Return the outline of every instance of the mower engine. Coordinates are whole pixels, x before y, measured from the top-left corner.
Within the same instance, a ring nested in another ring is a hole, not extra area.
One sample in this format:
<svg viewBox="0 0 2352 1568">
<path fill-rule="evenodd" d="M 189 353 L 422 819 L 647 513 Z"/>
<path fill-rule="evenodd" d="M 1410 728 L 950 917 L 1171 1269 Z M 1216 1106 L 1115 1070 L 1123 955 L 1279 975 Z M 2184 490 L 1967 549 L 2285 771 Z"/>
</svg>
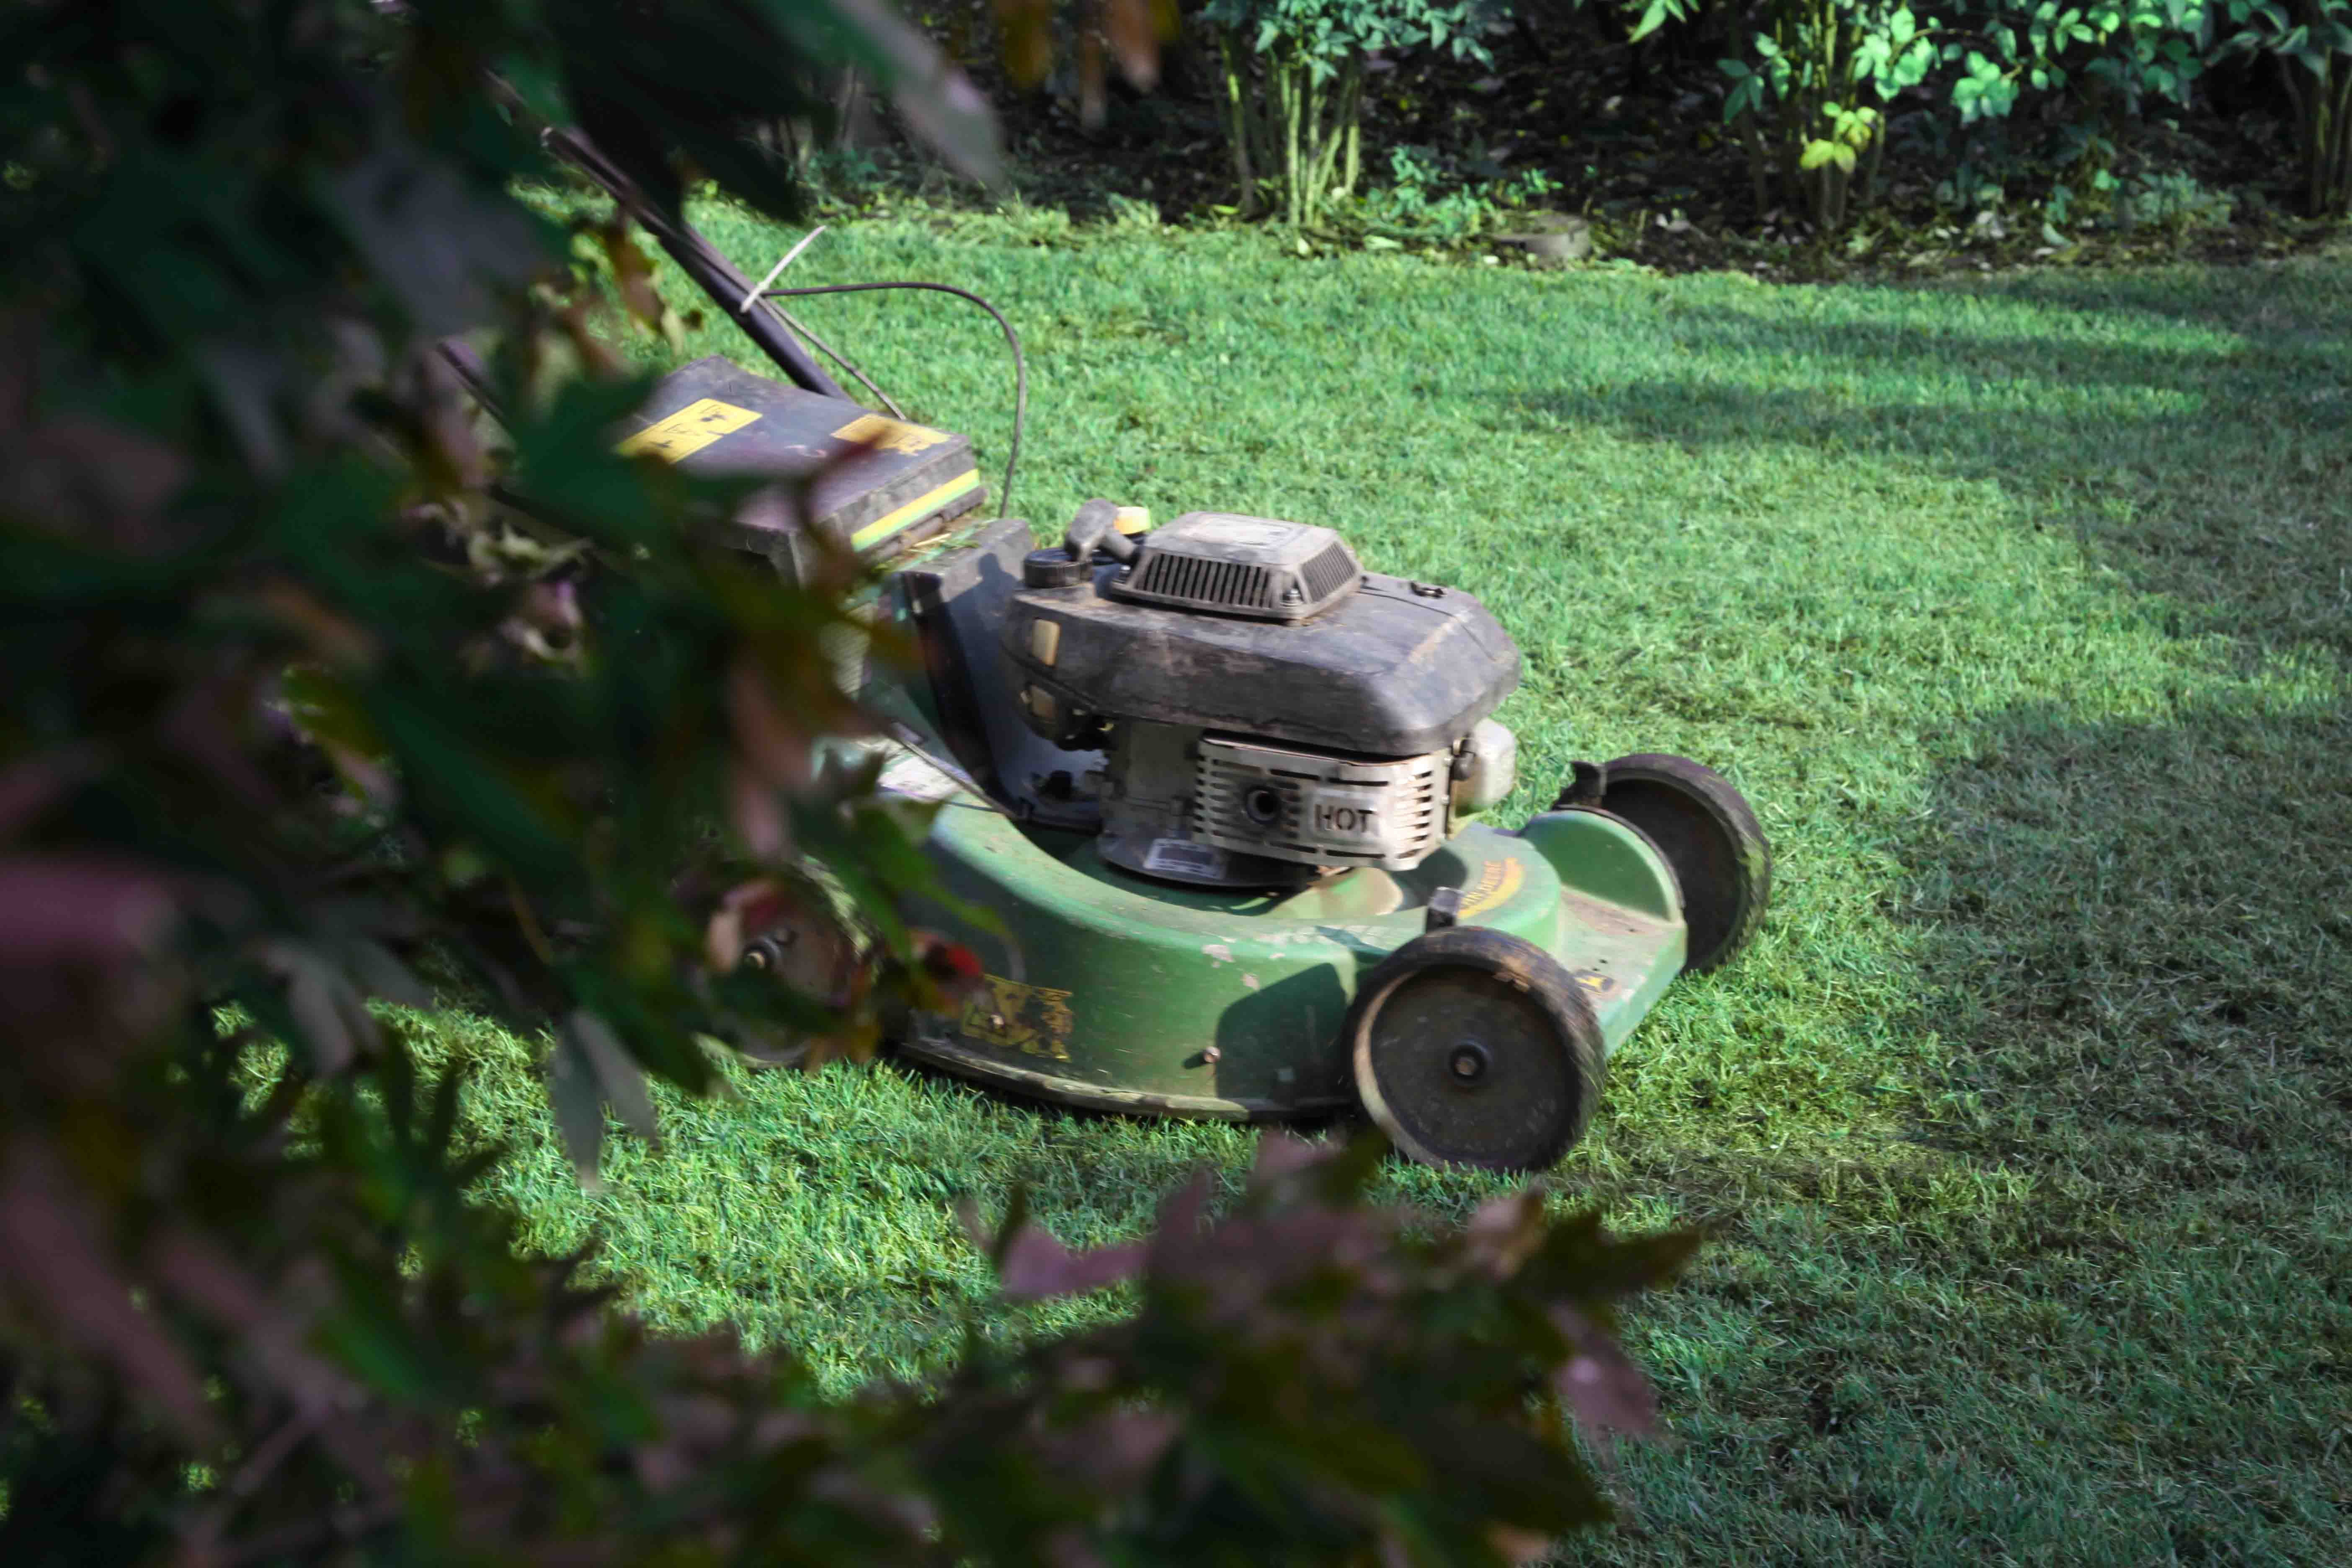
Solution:
<svg viewBox="0 0 2352 1568">
<path fill-rule="evenodd" d="M 1112 504 L 1095 500 L 1080 510 L 1063 546 L 1031 552 L 1001 637 L 1026 725 L 1064 750 L 1102 753 L 1076 789 L 1097 798 L 1104 860 L 1156 879 L 1215 887 L 1286 887 L 1359 867 L 1409 871 L 1438 851 L 1460 818 L 1497 804 L 1514 786 L 1515 738 L 1487 716 L 1517 684 L 1520 660 L 1512 641 L 1476 598 L 1454 589 L 1367 573 L 1332 529 L 1226 513 L 1191 512 L 1136 540 L 1117 531 Z"/>
</svg>

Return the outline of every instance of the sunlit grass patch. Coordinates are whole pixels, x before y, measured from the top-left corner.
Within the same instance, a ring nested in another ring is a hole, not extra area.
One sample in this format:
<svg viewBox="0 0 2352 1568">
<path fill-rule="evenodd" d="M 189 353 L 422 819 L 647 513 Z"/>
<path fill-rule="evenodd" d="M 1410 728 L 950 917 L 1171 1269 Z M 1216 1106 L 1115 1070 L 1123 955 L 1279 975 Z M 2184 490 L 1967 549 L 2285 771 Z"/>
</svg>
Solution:
<svg viewBox="0 0 2352 1568">
<path fill-rule="evenodd" d="M 1297 263 L 1241 235 L 1108 236 L 1049 250 L 962 220 L 845 226 L 794 263 L 794 282 L 929 277 L 980 289 L 1013 316 L 1031 356 L 1032 407 L 1015 502 L 1049 533 L 1086 498 L 1288 516 L 1340 527 L 1371 565 L 1478 592 L 1521 643 L 1527 675 L 1499 716 L 1519 732 L 1525 784 L 1506 816 L 1548 802 L 1571 758 L 1676 750 L 1723 767 L 1753 799 L 1778 852 L 1776 910 L 1747 958 L 1675 991 L 1612 1064 L 1605 1110 L 1557 1180 L 1627 1227 L 1704 1221 L 1717 1233 L 1684 1287 L 1641 1304 L 1632 1328 L 1678 1441 L 1628 1454 L 1633 1522 L 1578 1562 L 2352 1562 L 2352 973 L 2341 889 L 2352 860 L 2346 665 L 2352 630 L 2352 267 L 2027 279 L 1983 288 L 1767 289 L 1736 278 L 1442 270 L 1391 255 Z M 996 1304 L 956 1205 L 995 1213 L 1016 1183 L 1069 1242 L 1132 1236 L 1188 1169 L 1244 1165 L 1250 1131 L 1045 1112 L 912 1071 L 731 1072 L 730 1098 L 663 1104 L 662 1145 L 611 1144 L 602 1194 L 580 1193 L 551 1139 L 527 1045 L 448 1013 L 427 1025 L 441 1049 L 476 1061 L 471 1124 L 515 1148 L 493 1180 L 548 1250 L 593 1240 L 631 1301 L 664 1327 L 727 1323 L 805 1355 L 833 1386 L 937 1369 L 971 1321 L 996 1333 L 1045 1331 L 1117 1311 L 1116 1295 L 1013 1313 Z M 972 434 L 992 490 L 1009 432 L 1012 379 L 992 322 L 951 300 L 868 295 L 796 305 L 923 419 Z M 1384 1178 L 1397 1194 L 1457 1214 L 1497 1182 L 1402 1166 Z M 719 211 L 707 229 L 755 277 L 796 237 Z M 688 353 L 752 352 L 714 312 Z"/>
</svg>

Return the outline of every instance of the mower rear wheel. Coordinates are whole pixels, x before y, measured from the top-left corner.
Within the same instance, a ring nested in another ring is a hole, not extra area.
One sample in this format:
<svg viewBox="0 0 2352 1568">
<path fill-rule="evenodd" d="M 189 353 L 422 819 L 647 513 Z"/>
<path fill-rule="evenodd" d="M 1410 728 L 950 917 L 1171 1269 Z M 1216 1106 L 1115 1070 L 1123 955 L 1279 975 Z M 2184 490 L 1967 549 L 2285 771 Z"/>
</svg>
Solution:
<svg viewBox="0 0 2352 1568">
<path fill-rule="evenodd" d="M 1702 973 L 1726 963 L 1748 943 L 1760 925 L 1770 892 L 1770 848 L 1756 816 L 1738 790 L 1718 773 L 1687 757 L 1642 752 L 1612 760 L 1602 769 L 1600 807 L 1641 829 L 1664 857 L 1679 885 L 1688 932 L 1687 970 Z"/>
<path fill-rule="evenodd" d="M 1343 1026 L 1359 1095 L 1367 1112 L 1399 1149 L 1415 1161 L 1519 1171 L 1549 1168 L 1577 1142 L 1598 1103 L 1603 1078 L 1606 1041 L 1581 985 L 1555 959 L 1529 942 L 1487 927 L 1460 926 L 1426 932 L 1392 952 L 1361 984 Z"/>
</svg>

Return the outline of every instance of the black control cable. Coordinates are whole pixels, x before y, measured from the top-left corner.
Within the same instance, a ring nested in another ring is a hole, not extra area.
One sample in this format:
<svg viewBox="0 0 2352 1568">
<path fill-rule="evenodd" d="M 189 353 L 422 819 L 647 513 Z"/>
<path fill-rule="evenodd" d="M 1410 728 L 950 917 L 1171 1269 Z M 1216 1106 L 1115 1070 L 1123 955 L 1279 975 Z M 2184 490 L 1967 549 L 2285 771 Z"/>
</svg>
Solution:
<svg viewBox="0 0 2352 1568">
<path fill-rule="evenodd" d="M 890 281 L 771 289 L 761 291 L 763 298 L 787 298 L 896 289 L 940 292 L 963 299 L 986 310 L 1002 329 L 1013 358 L 1015 378 L 1015 405 L 1013 430 L 998 516 L 1011 514 L 1013 481 L 1025 420 L 1026 400 L 1025 362 L 1013 327 L 1002 312 L 976 293 L 953 286 L 926 281 L 894 280 Z M 808 333 L 813 341 L 860 382 L 882 395 L 865 374 Z M 793 326 L 806 335 L 806 329 L 794 321 Z"/>
</svg>

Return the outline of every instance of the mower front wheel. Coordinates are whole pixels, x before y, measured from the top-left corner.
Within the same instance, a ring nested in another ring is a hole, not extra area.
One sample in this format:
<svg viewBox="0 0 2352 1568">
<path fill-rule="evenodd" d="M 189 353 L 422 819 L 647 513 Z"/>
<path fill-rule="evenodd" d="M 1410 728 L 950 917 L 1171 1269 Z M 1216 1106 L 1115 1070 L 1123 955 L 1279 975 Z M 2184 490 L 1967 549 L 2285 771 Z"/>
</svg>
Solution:
<svg viewBox="0 0 2352 1568">
<path fill-rule="evenodd" d="M 1748 943 L 1760 925 L 1769 898 L 1772 865 L 1769 847 L 1757 817 L 1740 793 L 1720 773 L 1691 759 L 1671 754 L 1640 753 L 1614 759 L 1600 771 L 1600 807 L 1632 825 L 1650 839 L 1672 868 L 1681 891 L 1688 933 L 1687 970 L 1703 973 L 1725 963 Z"/>
<path fill-rule="evenodd" d="M 1604 1072 L 1606 1043 L 1591 1005 L 1575 977 L 1539 947 L 1490 927 L 1459 926 L 1426 932 L 1395 950 L 1363 980 L 1342 1028 L 1362 1107 L 1402 1152 L 1426 1164 L 1457 1163 L 1508 1171 L 1539 1170 L 1554 1164 L 1577 1142 L 1598 1103 Z"/>
</svg>

